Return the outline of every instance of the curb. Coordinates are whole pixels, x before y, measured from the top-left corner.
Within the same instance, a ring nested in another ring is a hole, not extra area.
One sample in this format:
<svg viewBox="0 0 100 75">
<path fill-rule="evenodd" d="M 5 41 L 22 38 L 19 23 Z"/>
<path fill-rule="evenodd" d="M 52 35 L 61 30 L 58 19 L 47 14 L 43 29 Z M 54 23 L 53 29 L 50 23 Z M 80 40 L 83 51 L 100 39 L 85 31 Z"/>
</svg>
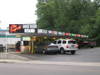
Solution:
<svg viewBox="0 0 100 75">
<path fill-rule="evenodd" d="M 4 59 L 0 59 L 0 63 L 24 63 L 25 61 L 18 60 L 14 60 Z"/>
<path fill-rule="evenodd" d="M 99 63 L 93 62 L 95 63 L 91 62 L 74 62 L 76 61 L 70 62 L 57 62 L 53 61 L 55 62 L 49 61 L 41 61 L 37 60 L 31 61 L 26 61 L 16 60 L 12 60 L 2 59 L 1 58 L 0 63 L 14 63 L 25 64 L 29 64 L 42 65 L 53 65 L 66 66 L 91 66 L 100 67 L 100 63 Z"/>
</svg>

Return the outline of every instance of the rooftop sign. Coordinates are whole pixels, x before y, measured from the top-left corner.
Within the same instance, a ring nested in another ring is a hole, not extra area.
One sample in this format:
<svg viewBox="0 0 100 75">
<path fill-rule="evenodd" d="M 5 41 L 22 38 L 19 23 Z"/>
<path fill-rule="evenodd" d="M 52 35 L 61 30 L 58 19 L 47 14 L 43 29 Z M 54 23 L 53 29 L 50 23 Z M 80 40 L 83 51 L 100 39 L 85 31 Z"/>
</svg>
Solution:
<svg viewBox="0 0 100 75">
<path fill-rule="evenodd" d="M 36 33 L 38 35 L 42 35 L 40 34 L 45 35 L 49 36 L 47 35 L 58 36 L 63 36 L 76 37 L 84 38 L 88 38 L 88 36 L 86 35 L 76 34 L 70 33 L 60 32 L 52 30 L 38 29 L 34 27 L 34 24 L 10 24 L 9 27 L 9 32 L 12 33 L 34 33 L 32 34 Z"/>
<path fill-rule="evenodd" d="M 35 33 L 35 28 L 33 24 L 10 24 L 9 27 L 9 32 L 12 33 Z"/>
</svg>

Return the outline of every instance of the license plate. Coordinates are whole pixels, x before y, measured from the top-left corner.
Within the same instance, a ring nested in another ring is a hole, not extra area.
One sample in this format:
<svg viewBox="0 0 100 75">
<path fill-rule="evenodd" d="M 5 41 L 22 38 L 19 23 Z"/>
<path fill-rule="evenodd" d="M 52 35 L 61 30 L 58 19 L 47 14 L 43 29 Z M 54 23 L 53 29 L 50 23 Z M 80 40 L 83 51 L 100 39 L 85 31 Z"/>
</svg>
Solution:
<svg viewBox="0 0 100 75">
<path fill-rule="evenodd" d="M 71 45 L 71 48 L 74 48 L 74 45 Z"/>
</svg>

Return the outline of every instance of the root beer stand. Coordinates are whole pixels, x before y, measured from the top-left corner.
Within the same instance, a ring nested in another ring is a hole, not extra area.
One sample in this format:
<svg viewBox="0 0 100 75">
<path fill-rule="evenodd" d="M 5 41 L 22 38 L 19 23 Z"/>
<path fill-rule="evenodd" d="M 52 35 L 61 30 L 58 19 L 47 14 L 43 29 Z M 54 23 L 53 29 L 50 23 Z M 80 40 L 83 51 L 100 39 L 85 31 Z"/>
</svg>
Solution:
<svg viewBox="0 0 100 75">
<path fill-rule="evenodd" d="M 32 24 L 10 24 L 9 27 L 9 33 L 13 34 L 14 33 L 15 34 L 16 32 L 16 35 L 20 35 L 21 40 L 20 41 L 21 45 L 20 48 L 20 52 L 25 53 L 33 53 L 31 54 L 37 53 L 41 53 L 41 47 L 39 46 L 41 46 L 43 42 L 50 42 L 54 40 L 59 38 L 74 37 L 79 37 L 74 34 L 72 36 L 71 32 L 70 34 L 68 33 L 55 31 L 42 29 L 38 29 L 37 27 Z M 87 38 L 89 37 L 85 35 L 81 35 L 85 37 L 83 38 Z"/>
</svg>

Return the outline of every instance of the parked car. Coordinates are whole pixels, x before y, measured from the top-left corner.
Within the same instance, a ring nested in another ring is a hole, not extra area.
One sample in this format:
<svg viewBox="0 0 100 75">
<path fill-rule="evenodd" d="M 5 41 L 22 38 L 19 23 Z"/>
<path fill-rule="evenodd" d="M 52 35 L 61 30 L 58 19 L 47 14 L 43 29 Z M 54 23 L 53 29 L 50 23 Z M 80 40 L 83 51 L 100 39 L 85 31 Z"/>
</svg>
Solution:
<svg viewBox="0 0 100 75">
<path fill-rule="evenodd" d="M 53 43 L 52 43 L 48 45 L 43 48 L 43 53 L 51 53 L 49 52 L 54 53 L 58 53 L 59 49 L 57 45 Z"/>
<path fill-rule="evenodd" d="M 59 53 L 64 54 L 66 52 L 70 52 L 71 54 L 75 54 L 78 49 L 78 45 L 76 41 L 77 40 L 71 39 L 57 39 L 59 40 L 55 40 L 55 41 L 44 48 L 43 53 L 54 52 L 61 52 Z"/>
<path fill-rule="evenodd" d="M 79 50 L 81 48 L 88 48 L 88 47 L 92 48 L 96 47 L 96 42 L 94 41 L 86 41 L 88 40 L 82 41 L 82 40 L 78 42 L 79 46 Z"/>
<path fill-rule="evenodd" d="M 48 44 L 49 46 L 51 42 L 47 41 L 43 41 L 41 42 L 37 42 L 36 47 L 37 45 L 36 49 L 36 53 L 39 54 L 43 53 L 44 51 L 48 46 Z"/>
</svg>

